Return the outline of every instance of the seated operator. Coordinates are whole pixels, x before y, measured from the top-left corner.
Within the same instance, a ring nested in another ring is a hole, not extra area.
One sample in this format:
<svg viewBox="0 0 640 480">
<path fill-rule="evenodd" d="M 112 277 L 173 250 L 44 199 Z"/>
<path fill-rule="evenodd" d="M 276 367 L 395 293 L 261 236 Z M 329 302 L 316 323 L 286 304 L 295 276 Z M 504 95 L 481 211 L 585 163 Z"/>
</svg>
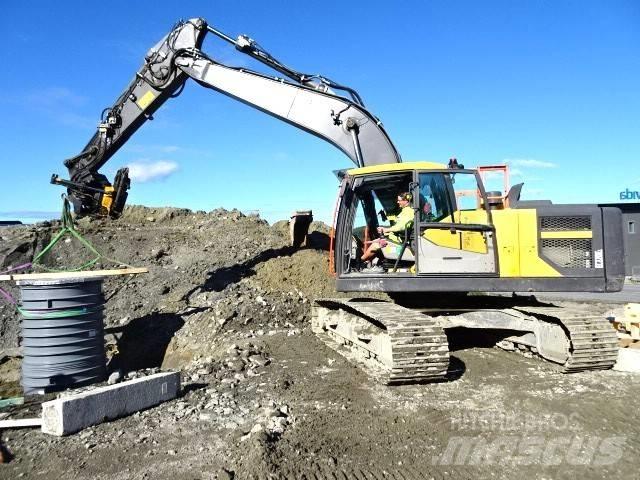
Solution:
<svg viewBox="0 0 640 480">
<path fill-rule="evenodd" d="M 371 260 L 376 256 L 378 251 L 385 247 L 389 241 L 400 246 L 404 240 L 395 234 L 400 233 L 405 231 L 410 226 L 414 219 L 414 211 L 410 204 L 413 196 L 407 192 L 403 192 L 398 195 L 397 202 L 401 210 L 397 216 L 394 225 L 389 227 L 377 227 L 378 234 L 387 235 L 388 240 L 383 238 L 379 238 L 371 242 L 361 258 L 362 262 L 368 262 L 371 269 Z M 381 272 L 381 267 L 379 267 Z"/>
</svg>

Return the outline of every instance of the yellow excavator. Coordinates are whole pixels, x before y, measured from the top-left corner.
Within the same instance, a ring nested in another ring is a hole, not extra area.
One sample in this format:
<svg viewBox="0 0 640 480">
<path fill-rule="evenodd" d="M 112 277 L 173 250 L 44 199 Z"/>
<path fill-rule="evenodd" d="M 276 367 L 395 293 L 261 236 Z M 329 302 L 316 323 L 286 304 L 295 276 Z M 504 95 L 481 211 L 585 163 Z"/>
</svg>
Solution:
<svg viewBox="0 0 640 480">
<path fill-rule="evenodd" d="M 322 75 L 301 73 L 285 65 L 245 34 L 234 39 L 206 23 L 201 17 L 179 22 L 145 56 L 144 63 L 112 107 L 104 108 L 98 129 L 81 153 L 65 161 L 71 179 L 52 175 L 52 183 L 66 186 L 76 214 L 117 217 L 123 212 L 130 183 L 126 167 L 118 171 L 113 184 L 98 170 L 168 98 L 177 96 L 188 79 L 240 101 L 335 145 L 355 164 L 355 168 L 338 171 L 340 184 L 330 252 L 338 292 L 387 292 L 394 302 L 359 299 L 317 299 L 313 305 L 312 328 L 320 338 L 388 384 L 447 379 L 449 370 L 449 351 L 446 329 L 459 327 L 502 332 L 501 346 L 528 351 L 558 365 L 563 372 L 610 368 L 617 361 L 617 337 L 605 318 L 569 309 L 494 296 L 466 295 L 471 292 L 620 291 L 624 278 L 621 211 L 592 205 L 555 205 L 548 201 L 521 201 L 519 184 L 504 195 L 486 194 L 478 169 L 467 169 L 457 163 L 404 162 L 377 117 L 368 111 L 357 92 Z M 380 224 L 398 214 L 397 194 L 407 192 L 415 218 L 403 227 L 400 241 L 382 243 L 376 268 L 365 268 L 361 259 L 364 249 L 379 236 Z M 223 64 L 201 50 L 203 39 L 209 32 L 278 73 L 274 76 Z"/>
</svg>

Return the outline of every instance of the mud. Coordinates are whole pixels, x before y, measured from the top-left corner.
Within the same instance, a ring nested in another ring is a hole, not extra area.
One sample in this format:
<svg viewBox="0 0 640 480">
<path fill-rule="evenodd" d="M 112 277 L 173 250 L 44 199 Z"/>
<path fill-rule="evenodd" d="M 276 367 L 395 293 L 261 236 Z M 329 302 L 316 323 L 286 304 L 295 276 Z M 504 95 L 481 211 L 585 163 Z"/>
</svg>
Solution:
<svg viewBox="0 0 640 480">
<path fill-rule="evenodd" d="M 149 275 L 107 280 L 106 340 L 110 357 L 109 370 L 135 376 L 163 369 L 181 369 L 184 395 L 161 406 L 63 438 L 52 438 L 30 429 L 1 431 L 2 441 L 14 459 L 0 466 L 0 478 L 61 477 L 79 479 L 120 477 L 124 479 L 333 478 L 373 479 L 452 478 L 636 478 L 635 456 L 640 428 L 635 416 L 639 406 L 640 381 L 637 375 L 608 371 L 563 375 L 548 363 L 495 348 L 486 340 L 459 329 L 447 332 L 453 345 L 452 376 L 446 383 L 382 387 L 316 338 L 309 329 L 309 304 L 315 298 L 336 295 L 327 265 L 327 227 L 315 223 L 309 246 L 296 252 L 289 248 L 286 224 L 273 225 L 236 211 L 192 212 L 186 210 L 133 207 L 120 219 L 112 222 L 81 220 L 77 228 L 107 256 L 134 266 L 149 266 Z M 55 223 L 0 229 L 0 270 L 29 261 L 60 226 Z M 12 353 L 19 344 L 19 321 L 12 307 L 2 303 L 0 310 L 0 349 Z M 0 354 L 1 396 L 16 395 L 19 357 Z M 45 259 L 50 266 L 77 265 L 86 259 L 78 243 L 63 243 Z M 0 415 L 29 416 L 24 406 L 0 409 Z M 587 311 L 606 311 L 608 304 L 580 304 Z M 115 266 L 104 262 L 95 268 Z"/>
</svg>

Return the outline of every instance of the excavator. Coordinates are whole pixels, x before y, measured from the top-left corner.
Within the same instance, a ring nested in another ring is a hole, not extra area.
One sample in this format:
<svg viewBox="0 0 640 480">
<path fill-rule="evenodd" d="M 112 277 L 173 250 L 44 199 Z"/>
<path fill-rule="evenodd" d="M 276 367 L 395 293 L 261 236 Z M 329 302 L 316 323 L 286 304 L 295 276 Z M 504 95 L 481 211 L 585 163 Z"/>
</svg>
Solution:
<svg viewBox="0 0 640 480">
<path fill-rule="evenodd" d="M 66 187 L 76 214 L 117 218 L 124 209 L 130 184 L 127 167 L 118 171 L 112 184 L 99 170 L 136 131 L 167 101 L 180 93 L 188 79 L 237 100 L 322 139 L 339 148 L 354 164 L 353 168 L 338 171 L 339 186 L 331 238 L 330 261 L 339 292 L 385 292 L 392 301 L 356 298 L 317 299 L 312 306 L 312 330 L 324 341 L 385 384 L 439 381 L 451 378 L 450 353 L 447 331 L 463 327 L 478 335 L 500 331 L 499 347 L 532 353 L 566 373 L 611 368 L 616 361 L 618 349 L 617 335 L 604 317 L 586 311 L 529 301 L 524 296 L 506 297 L 490 293 L 562 291 L 614 292 L 622 289 L 624 275 L 621 214 L 618 209 L 593 205 L 556 205 L 548 201 L 521 201 L 522 184 L 514 186 L 504 197 L 486 193 L 478 169 L 465 168 L 460 163 L 404 162 L 378 118 L 368 111 L 357 91 L 321 75 L 298 72 L 278 60 L 249 36 L 230 37 L 199 18 L 178 22 L 146 55 L 143 64 L 115 103 L 103 110 L 97 131 L 80 153 L 64 162 L 71 177 L 67 180 L 53 174 L 51 182 Z M 378 226 L 399 213 L 396 199 L 400 192 L 406 193 L 415 218 L 405 226 L 400 243 L 386 242 L 379 254 L 379 267 L 372 272 L 362 268 L 361 255 L 366 246 L 378 237 Z M 209 32 L 275 72 L 275 76 L 223 64 L 202 51 L 203 40 Z"/>
</svg>

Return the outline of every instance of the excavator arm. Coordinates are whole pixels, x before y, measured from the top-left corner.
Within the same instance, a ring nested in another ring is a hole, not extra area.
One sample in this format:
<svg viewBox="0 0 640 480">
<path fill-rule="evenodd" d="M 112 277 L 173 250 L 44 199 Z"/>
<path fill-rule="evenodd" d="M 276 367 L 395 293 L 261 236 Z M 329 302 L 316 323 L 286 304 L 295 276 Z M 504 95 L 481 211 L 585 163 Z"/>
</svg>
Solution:
<svg viewBox="0 0 640 480">
<path fill-rule="evenodd" d="M 291 69 L 273 57 L 249 37 L 242 35 L 235 40 L 210 26 L 203 19 L 197 18 L 177 23 L 170 32 L 148 52 L 143 65 L 113 106 L 104 110 L 97 131 L 81 153 L 64 161 L 71 179 L 65 180 L 54 174 L 51 182 L 66 186 L 75 211 L 79 215 L 119 216 L 124 208 L 130 183 L 127 168 L 119 169 L 112 185 L 99 170 L 117 151 L 155 112 L 167 100 L 178 95 L 189 77 L 201 85 L 229 96 L 331 143 L 348 156 L 356 166 L 401 162 L 400 156 L 377 118 L 368 111 L 356 91 L 319 75 L 307 75 Z M 227 66 L 208 56 L 201 48 L 206 33 L 212 33 L 233 45 L 240 51 L 259 61 L 287 78 L 269 76 L 247 69 Z"/>
</svg>

